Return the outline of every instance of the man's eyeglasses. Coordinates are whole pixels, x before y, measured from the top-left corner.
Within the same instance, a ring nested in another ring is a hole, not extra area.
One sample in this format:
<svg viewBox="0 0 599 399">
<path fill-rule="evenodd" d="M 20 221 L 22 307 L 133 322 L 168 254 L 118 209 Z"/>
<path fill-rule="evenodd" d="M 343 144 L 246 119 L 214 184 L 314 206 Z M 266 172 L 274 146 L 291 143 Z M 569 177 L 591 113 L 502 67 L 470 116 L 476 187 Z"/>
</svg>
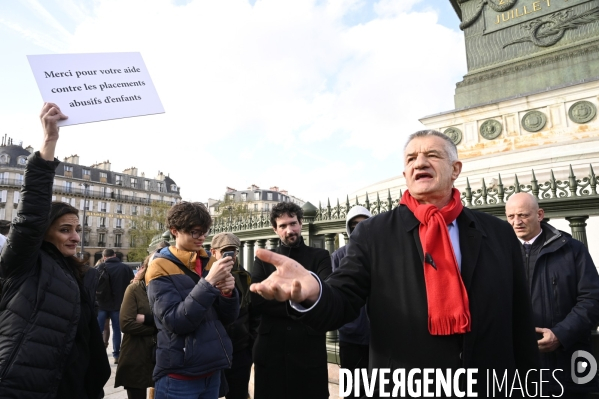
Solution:
<svg viewBox="0 0 599 399">
<path fill-rule="evenodd" d="M 203 231 L 193 230 L 189 232 L 189 233 L 193 239 L 197 239 L 201 237 L 202 236 L 209 236 L 211 231 L 211 229 L 206 230 L 208 231 Z"/>
</svg>

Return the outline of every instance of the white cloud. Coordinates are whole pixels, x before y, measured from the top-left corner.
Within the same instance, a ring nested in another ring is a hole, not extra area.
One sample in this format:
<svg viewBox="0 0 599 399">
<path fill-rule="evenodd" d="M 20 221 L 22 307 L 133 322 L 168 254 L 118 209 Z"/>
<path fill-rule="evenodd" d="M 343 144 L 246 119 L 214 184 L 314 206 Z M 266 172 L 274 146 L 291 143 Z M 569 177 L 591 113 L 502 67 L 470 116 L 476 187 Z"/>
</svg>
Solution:
<svg viewBox="0 0 599 399">
<path fill-rule="evenodd" d="M 344 15 L 370 5 L 362 0 L 298 1 L 258 0 L 253 7 L 245 0 L 192 1 L 182 7 L 160 0 L 96 0 L 94 10 L 74 9 L 68 16 L 83 18 L 68 40 L 68 52 L 100 52 L 141 51 L 167 114 L 65 128 L 59 149 L 63 155 L 78 153 L 87 165 L 109 157 L 115 171 L 134 165 L 151 177 L 160 169 L 171 174 L 186 196 L 199 200 L 221 196 L 225 186 L 277 185 L 304 199 L 327 197 L 329 192 L 342 193 L 391 176 L 372 165 L 398 157 L 405 136 L 419 127 L 418 117 L 452 108 L 453 87 L 465 69 L 462 34 L 438 25 L 434 12 L 415 13 L 409 10 L 418 0 L 382 0 L 374 5 L 375 19 L 352 26 L 344 24 Z M 365 151 L 359 164 L 345 159 L 342 153 L 355 149 Z M 94 145 L 81 146 L 82 138 L 93 137 Z M 210 180 L 214 169 L 220 170 L 218 181 Z M 59 0 L 61 7 L 69 7 L 69 0 Z"/>
</svg>

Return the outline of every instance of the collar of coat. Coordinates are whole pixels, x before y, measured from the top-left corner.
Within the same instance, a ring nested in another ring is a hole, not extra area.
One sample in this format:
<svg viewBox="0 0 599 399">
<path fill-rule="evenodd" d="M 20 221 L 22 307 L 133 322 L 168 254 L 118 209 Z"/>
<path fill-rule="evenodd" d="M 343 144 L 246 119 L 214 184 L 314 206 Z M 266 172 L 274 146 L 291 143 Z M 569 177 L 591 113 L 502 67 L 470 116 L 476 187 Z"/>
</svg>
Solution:
<svg viewBox="0 0 599 399">
<path fill-rule="evenodd" d="M 214 260 L 202 247 L 198 252 L 192 251 L 188 251 L 179 249 L 174 246 L 169 246 L 168 251 L 174 256 L 184 265 L 192 271 L 195 272 L 196 262 L 197 257 L 199 256 L 201 260 L 205 270 L 209 270 L 214 262 Z"/>
</svg>

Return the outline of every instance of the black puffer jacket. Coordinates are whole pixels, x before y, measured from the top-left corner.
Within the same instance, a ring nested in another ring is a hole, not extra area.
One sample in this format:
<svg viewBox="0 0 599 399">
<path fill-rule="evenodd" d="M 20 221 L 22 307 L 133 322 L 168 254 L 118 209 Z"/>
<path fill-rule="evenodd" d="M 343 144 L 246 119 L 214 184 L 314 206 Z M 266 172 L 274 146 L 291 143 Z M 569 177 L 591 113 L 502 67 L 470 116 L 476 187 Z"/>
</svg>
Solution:
<svg viewBox="0 0 599 399">
<path fill-rule="evenodd" d="M 81 302 L 80 285 L 72 272 L 65 267 L 66 262 L 58 262 L 55 255 L 42 249 L 44 234 L 48 226 L 54 174 L 58 161 L 45 161 L 36 153 L 29 157 L 21 191 L 21 201 L 0 259 L 1 296 L 0 305 L 0 398 L 37 399 L 55 399 L 65 371 L 65 366 L 73 349 L 81 312 Z M 84 382 L 88 397 L 96 399 L 111 372 L 100 336 L 99 328 L 92 328 L 95 323 L 89 323 L 90 343 L 89 348 L 90 360 Z M 91 290 L 86 286 L 85 291 L 90 313 L 93 313 Z"/>
</svg>

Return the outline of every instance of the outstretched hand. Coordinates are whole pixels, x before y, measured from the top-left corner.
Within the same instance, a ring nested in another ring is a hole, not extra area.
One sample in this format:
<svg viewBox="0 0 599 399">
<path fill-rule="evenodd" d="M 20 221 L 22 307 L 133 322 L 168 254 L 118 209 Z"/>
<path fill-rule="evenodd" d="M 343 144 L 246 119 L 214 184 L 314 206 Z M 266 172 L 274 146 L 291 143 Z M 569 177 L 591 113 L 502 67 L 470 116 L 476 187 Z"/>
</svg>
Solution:
<svg viewBox="0 0 599 399">
<path fill-rule="evenodd" d="M 267 279 L 259 283 L 255 283 L 250 286 L 251 291 L 260 295 L 266 299 L 275 299 L 278 301 L 285 301 L 290 300 L 297 303 L 304 303 L 309 306 L 315 303 L 319 296 L 320 292 L 320 287 L 319 283 L 310 272 L 297 262 L 287 257 L 265 249 L 258 249 L 256 252 L 256 257 L 264 262 L 274 265 L 276 269 Z"/>
</svg>

